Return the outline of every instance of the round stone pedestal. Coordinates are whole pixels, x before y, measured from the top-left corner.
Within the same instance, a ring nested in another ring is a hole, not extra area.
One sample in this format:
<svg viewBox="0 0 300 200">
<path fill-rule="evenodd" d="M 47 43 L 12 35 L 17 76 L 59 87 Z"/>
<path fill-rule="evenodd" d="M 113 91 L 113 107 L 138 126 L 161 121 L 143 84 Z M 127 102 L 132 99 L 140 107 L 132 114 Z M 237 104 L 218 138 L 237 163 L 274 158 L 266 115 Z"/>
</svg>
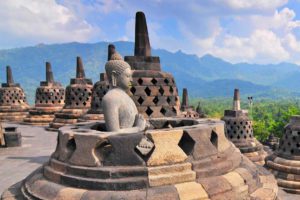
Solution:
<svg viewBox="0 0 300 200">
<path fill-rule="evenodd" d="M 137 199 L 153 200 L 166 199 L 178 200 L 195 199 L 276 199 L 278 189 L 274 177 L 266 170 L 254 164 L 240 153 L 234 145 L 226 139 L 224 132 L 224 124 L 220 121 L 164 118 L 149 121 L 152 129 L 145 133 L 141 132 L 124 134 L 116 134 L 112 132 L 105 132 L 105 123 L 88 123 L 63 127 L 59 129 L 57 148 L 50 158 L 49 162 L 34 172 L 21 182 L 11 187 L 2 194 L 2 199 L 8 198 L 13 199 L 76 199 L 80 200 L 97 199 L 101 200 L 116 199 L 126 199 L 130 200 Z"/>
</svg>

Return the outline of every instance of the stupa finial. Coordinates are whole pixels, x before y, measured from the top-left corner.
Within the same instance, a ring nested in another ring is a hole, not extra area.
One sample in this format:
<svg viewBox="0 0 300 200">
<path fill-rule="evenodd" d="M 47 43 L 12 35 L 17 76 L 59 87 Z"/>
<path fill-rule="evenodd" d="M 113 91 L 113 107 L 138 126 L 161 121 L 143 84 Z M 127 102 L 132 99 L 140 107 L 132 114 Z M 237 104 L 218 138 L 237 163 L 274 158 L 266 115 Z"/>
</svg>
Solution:
<svg viewBox="0 0 300 200">
<path fill-rule="evenodd" d="M 51 63 L 50 62 L 46 62 L 46 82 L 53 83 L 54 81 L 53 73 L 52 70 Z"/>
<path fill-rule="evenodd" d="M 14 83 L 11 67 L 9 66 L 6 67 L 7 82 L 8 85 L 14 84 Z"/>
<path fill-rule="evenodd" d="M 136 13 L 135 35 L 135 56 L 151 56 L 151 48 L 149 39 L 147 26 L 145 14 L 144 13 L 139 11 L 139 12 Z"/>
<path fill-rule="evenodd" d="M 76 78 L 85 78 L 85 73 L 81 57 L 77 56 L 77 60 L 76 73 Z"/>
<path fill-rule="evenodd" d="M 240 110 L 241 109 L 240 106 L 240 96 L 239 89 L 235 89 L 234 92 L 233 106 L 233 110 Z"/>
</svg>

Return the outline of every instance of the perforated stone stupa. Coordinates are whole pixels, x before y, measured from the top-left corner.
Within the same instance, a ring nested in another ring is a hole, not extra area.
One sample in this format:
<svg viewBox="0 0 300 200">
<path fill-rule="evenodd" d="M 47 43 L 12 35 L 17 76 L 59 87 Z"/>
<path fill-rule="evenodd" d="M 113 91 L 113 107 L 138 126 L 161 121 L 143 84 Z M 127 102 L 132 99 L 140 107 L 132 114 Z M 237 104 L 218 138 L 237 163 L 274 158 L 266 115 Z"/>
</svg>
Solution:
<svg viewBox="0 0 300 200">
<path fill-rule="evenodd" d="M 62 109 L 64 105 L 65 97 L 65 90 L 60 83 L 54 81 L 53 73 L 50 62 L 46 62 L 46 81 L 41 81 L 40 86 L 36 89 L 35 100 L 35 107 L 29 110 L 29 115 L 24 119 L 23 123 L 26 124 L 44 126 L 48 126 L 50 122 L 52 122 L 54 118 L 54 114 Z"/>
<path fill-rule="evenodd" d="M 180 101 L 178 95 L 178 91 L 173 76 L 168 73 L 162 72 L 160 62 L 160 58 L 151 55 L 151 49 L 149 39 L 145 15 L 141 12 L 136 12 L 135 37 L 135 45 L 134 56 L 125 56 L 125 61 L 129 63 L 133 71 L 133 86 L 130 91 L 140 113 L 141 113 L 148 118 L 167 117 L 180 115 Z"/>
<path fill-rule="evenodd" d="M 96 82 L 93 87 L 92 94 L 91 107 L 85 115 L 78 119 L 78 122 L 103 120 L 104 118 L 102 104 L 102 99 L 109 89 L 109 84 L 105 73 L 100 73 L 100 81 Z M 115 46 L 111 44 L 109 45 L 108 46 L 108 62 L 111 58 L 112 54 L 113 54 L 117 51 L 115 51 Z"/>
<path fill-rule="evenodd" d="M 277 179 L 278 185 L 282 187 L 287 192 L 300 194 L 300 116 L 292 116 L 290 120 L 289 124 L 286 125 L 284 129 L 284 133 L 280 141 L 278 149 L 271 155 L 266 158 L 266 165 L 273 173 Z"/>
<path fill-rule="evenodd" d="M 9 121 L 20 122 L 25 118 L 28 113 L 29 106 L 27 103 L 26 96 L 23 90 L 20 85 L 21 84 L 15 83 L 14 82 L 12 72 L 10 66 L 6 66 L 6 75 L 7 81 L 6 83 L 2 83 L 2 88 L 0 88 L 0 121 Z"/>
<path fill-rule="evenodd" d="M 252 125 L 252 121 L 249 119 L 247 110 L 241 110 L 240 103 L 240 97 L 239 90 L 235 88 L 234 92 L 233 109 L 231 110 L 225 110 L 224 115 L 222 119 L 226 124 L 225 128 L 228 139 L 232 141 L 239 150 L 252 161 L 257 164 L 264 165 L 264 160 L 267 154 L 263 149 L 263 145 L 254 137 Z"/>
<path fill-rule="evenodd" d="M 68 124 L 73 124 L 77 123 L 78 118 L 87 112 L 91 105 L 91 100 L 93 84 L 91 79 L 86 79 L 82 61 L 80 57 L 77 57 L 76 78 L 72 78 L 70 81 L 70 85 L 66 86 L 65 104 L 62 110 L 56 113 L 53 122 L 50 123 L 48 130 L 56 130 L 61 127 Z"/>
<path fill-rule="evenodd" d="M 195 111 L 193 106 L 189 106 L 188 93 L 188 92 L 187 88 L 183 88 L 182 98 L 181 105 L 181 113 L 180 115 L 184 117 L 195 118 L 199 118 L 199 116 L 198 112 Z"/>
</svg>

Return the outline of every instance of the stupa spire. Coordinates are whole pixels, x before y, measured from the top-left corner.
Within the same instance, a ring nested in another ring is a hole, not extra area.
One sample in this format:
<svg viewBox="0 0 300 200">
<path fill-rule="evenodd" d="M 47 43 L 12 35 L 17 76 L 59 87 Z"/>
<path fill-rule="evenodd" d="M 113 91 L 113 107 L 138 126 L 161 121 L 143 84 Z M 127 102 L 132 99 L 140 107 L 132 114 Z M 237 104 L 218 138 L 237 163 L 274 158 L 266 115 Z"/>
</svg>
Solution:
<svg viewBox="0 0 300 200">
<path fill-rule="evenodd" d="M 136 15 L 135 34 L 135 56 L 151 56 L 151 48 L 149 40 L 148 32 L 145 14 L 142 12 L 137 12 Z"/>
<path fill-rule="evenodd" d="M 239 89 L 235 89 L 234 91 L 233 106 L 233 110 L 240 110 L 241 109 L 240 104 L 240 96 Z"/>
<path fill-rule="evenodd" d="M 85 78 L 85 73 L 81 57 L 77 56 L 77 60 L 76 73 L 76 78 Z"/>
<path fill-rule="evenodd" d="M 8 66 L 6 68 L 6 73 L 7 77 L 6 75 L 7 80 L 7 84 L 10 85 L 14 84 L 14 82 L 11 68 L 12 67 Z"/>
<path fill-rule="evenodd" d="M 52 70 L 51 63 L 50 62 L 46 62 L 46 82 L 53 83 L 54 81 L 53 73 Z"/>
<path fill-rule="evenodd" d="M 182 100 L 181 107 L 183 109 L 187 108 L 188 106 L 189 108 L 188 97 L 188 93 L 187 88 L 183 88 Z"/>
</svg>

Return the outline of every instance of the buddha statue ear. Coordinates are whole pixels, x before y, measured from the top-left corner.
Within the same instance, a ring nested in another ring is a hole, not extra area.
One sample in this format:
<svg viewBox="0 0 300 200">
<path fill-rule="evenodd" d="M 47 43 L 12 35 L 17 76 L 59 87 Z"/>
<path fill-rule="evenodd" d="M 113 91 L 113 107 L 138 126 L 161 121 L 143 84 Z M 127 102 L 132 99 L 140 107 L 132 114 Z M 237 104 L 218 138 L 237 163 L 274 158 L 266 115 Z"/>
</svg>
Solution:
<svg viewBox="0 0 300 200">
<path fill-rule="evenodd" d="M 117 76 L 116 71 L 112 71 L 111 78 L 112 82 L 112 86 L 115 87 L 117 86 Z"/>
</svg>

